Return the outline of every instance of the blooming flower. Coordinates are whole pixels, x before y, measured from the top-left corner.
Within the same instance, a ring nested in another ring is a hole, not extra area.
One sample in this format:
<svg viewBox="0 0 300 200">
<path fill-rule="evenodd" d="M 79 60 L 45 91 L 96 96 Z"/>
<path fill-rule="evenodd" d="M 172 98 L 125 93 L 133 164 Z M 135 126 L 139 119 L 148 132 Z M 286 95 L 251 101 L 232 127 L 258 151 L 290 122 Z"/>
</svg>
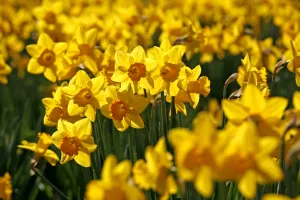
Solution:
<svg viewBox="0 0 300 200">
<path fill-rule="evenodd" d="M 184 64 L 181 60 L 183 55 L 185 52 L 185 46 L 181 45 L 177 45 L 172 47 L 169 41 L 166 39 L 161 43 L 160 47 L 154 47 L 154 52 L 155 58 L 158 63 L 158 69 L 154 72 L 153 76 L 154 84 L 154 88 L 150 90 L 151 94 L 153 95 L 157 94 L 161 91 L 166 90 L 167 94 L 171 96 L 176 96 L 179 91 L 178 85 L 177 87 L 178 82 L 184 74 L 182 70 Z"/>
<path fill-rule="evenodd" d="M 172 155 L 166 151 L 165 140 L 164 138 L 160 138 L 155 147 L 147 147 L 145 154 L 146 163 L 144 160 L 137 160 L 135 164 L 133 169 L 134 179 L 135 183 L 144 189 L 152 189 L 160 194 L 160 200 L 167 200 L 170 194 L 177 194 L 177 186 L 173 176 L 171 175 L 170 170 L 172 166 Z"/>
<path fill-rule="evenodd" d="M 100 106 L 101 113 L 106 117 L 112 119 L 115 127 L 120 131 L 124 131 L 130 126 L 133 128 L 144 128 L 144 121 L 140 115 L 146 108 L 149 102 L 148 99 L 138 95 L 134 95 L 131 91 L 119 92 L 117 87 L 113 86 L 108 86 L 101 94 Z"/>
<path fill-rule="evenodd" d="M 7 171 L 2 178 L 1 176 L 0 179 L 0 198 L 4 200 L 10 200 L 11 198 L 12 191 L 11 178 L 9 173 Z"/>
<path fill-rule="evenodd" d="M 35 152 L 35 154 L 34 158 L 35 162 L 38 162 L 41 157 L 45 158 L 52 166 L 55 166 L 57 161 L 59 160 L 59 159 L 55 152 L 51 150 L 48 149 L 48 148 L 52 143 L 52 139 L 50 135 L 45 133 L 38 133 L 38 137 L 39 139 L 37 143 L 30 143 L 24 140 L 23 140 L 21 145 L 18 145 L 18 148 L 21 148 L 30 150 L 34 152 Z"/>
<path fill-rule="evenodd" d="M 156 70 L 157 66 L 157 63 L 154 59 L 146 58 L 144 49 L 140 46 L 138 46 L 133 49 L 131 53 L 126 53 L 121 50 L 118 50 L 115 55 L 116 64 L 115 65 L 115 71 L 112 77 L 113 81 L 121 83 L 120 91 L 124 91 L 130 88 L 132 89 L 134 94 L 137 92 L 140 87 L 146 89 L 151 89 L 155 86 L 152 77 L 152 72 Z"/>
<path fill-rule="evenodd" d="M 61 150 L 61 159 L 59 163 L 64 164 L 68 162 L 73 159 L 80 165 L 84 167 L 90 167 L 91 163 L 91 157 L 90 153 L 95 151 L 97 147 L 92 136 L 92 127 L 91 123 L 89 119 L 85 118 L 78 121 L 73 124 L 67 121 L 61 120 L 58 121 L 57 131 L 53 133 L 52 138 L 54 145 Z"/>
<path fill-rule="evenodd" d="M 257 184 L 265 184 L 280 181 L 283 177 L 283 173 L 277 163 L 270 155 L 279 144 L 279 140 L 275 137 L 268 136 L 259 138 L 258 135 L 258 130 L 254 123 L 250 121 L 245 121 L 243 124 L 229 128 L 223 133 L 228 139 L 224 139 L 223 144 L 225 147 L 217 158 L 219 168 L 221 168 L 218 175 L 218 180 L 236 180 L 240 192 L 248 199 L 254 198 L 257 190 Z"/>
<path fill-rule="evenodd" d="M 90 121 L 95 121 L 96 109 L 99 109 L 99 104 L 100 92 L 104 84 L 104 77 L 102 76 L 90 79 L 88 75 L 84 70 L 80 70 L 70 81 L 68 86 L 64 86 L 62 89 L 63 92 L 70 100 L 68 104 L 68 115 L 73 116 L 84 114 Z"/>
<path fill-rule="evenodd" d="M 144 194 L 133 185 L 129 183 L 129 178 L 131 171 L 131 165 L 130 161 L 126 160 L 121 162 L 117 165 L 117 160 L 115 156 L 109 155 L 106 159 L 103 166 L 102 171 L 102 180 L 93 180 L 89 182 L 87 186 L 85 195 L 87 200 L 113 200 L 111 199 L 120 200 L 118 199 L 127 200 L 145 200 Z"/>
<path fill-rule="evenodd" d="M 255 85 L 249 84 L 245 89 L 242 96 L 240 100 L 223 100 L 222 105 L 224 112 L 227 118 L 232 122 L 236 124 L 240 124 L 245 121 L 249 119 L 256 122 L 259 127 L 259 131 L 261 135 L 267 135 L 280 136 L 279 126 L 280 126 L 281 119 L 283 115 L 288 102 L 285 98 L 281 97 L 272 97 L 266 100 L 263 95 L 259 89 Z"/>
<path fill-rule="evenodd" d="M 63 87 L 67 85 L 67 83 L 63 83 L 60 87 L 57 88 L 55 92 L 53 92 L 53 98 L 46 98 L 42 99 L 42 103 L 44 104 L 46 110 L 44 118 L 44 124 L 48 126 L 56 126 L 59 119 L 64 119 L 73 122 L 79 119 L 79 116 L 70 116 L 68 113 L 67 109 L 69 101 L 69 100 L 64 94 L 62 91 L 62 87 Z"/>
<path fill-rule="evenodd" d="M 37 43 L 38 44 L 34 44 L 26 46 L 26 49 L 32 58 L 29 61 L 27 69 L 29 73 L 35 74 L 39 74 L 43 73 L 46 78 L 50 81 L 52 82 L 56 82 L 57 78 L 57 71 L 59 67 L 59 59 L 58 59 L 67 48 L 67 43 L 63 42 L 54 43 L 50 37 L 47 34 L 43 33 L 39 36 Z"/>
<path fill-rule="evenodd" d="M 211 196 L 213 192 L 213 181 L 215 178 L 215 172 L 217 168 L 216 159 L 216 149 L 215 151 L 216 146 L 215 142 L 216 136 L 216 126 L 210 116 L 209 113 L 203 112 L 196 117 L 193 122 L 193 131 L 185 128 L 176 128 L 171 130 L 169 134 L 170 141 L 175 151 L 175 162 L 178 169 L 178 176 L 185 181 L 193 181 L 195 185 L 196 190 L 205 197 Z"/>
</svg>

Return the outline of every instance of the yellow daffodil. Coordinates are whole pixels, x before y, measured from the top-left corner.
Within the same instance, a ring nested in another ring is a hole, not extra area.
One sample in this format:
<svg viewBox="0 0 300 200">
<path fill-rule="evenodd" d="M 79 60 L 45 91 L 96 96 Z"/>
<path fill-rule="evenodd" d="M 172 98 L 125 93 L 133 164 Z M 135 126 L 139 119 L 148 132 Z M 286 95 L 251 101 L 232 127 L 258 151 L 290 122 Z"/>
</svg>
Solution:
<svg viewBox="0 0 300 200">
<path fill-rule="evenodd" d="M 181 80 L 178 82 L 178 86 L 181 90 L 179 92 L 175 97 L 175 105 L 176 111 L 178 111 L 183 112 L 186 116 L 186 109 L 184 103 L 185 102 L 189 102 L 191 106 L 195 109 L 197 106 L 200 98 L 200 94 L 201 94 L 206 97 L 210 92 L 210 80 L 205 76 L 199 77 L 201 73 L 201 69 L 200 65 L 197 65 L 192 71 L 191 69 L 187 67 L 183 67 L 185 71 L 186 75 L 186 78 Z M 170 101 L 170 96 L 166 101 Z"/>
<path fill-rule="evenodd" d="M 213 182 L 215 178 L 216 164 L 216 153 L 215 149 L 216 147 L 215 143 L 216 135 L 216 126 L 210 116 L 209 113 L 203 112 L 196 117 L 193 122 L 193 131 L 185 128 L 176 128 L 171 130 L 169 134 L 170 141 L 175 151 L 175 162 L 178 169 L 178 176 L 185 181 L 190 181 L 194 182 L 196 190 L 205 197 L 210 197 L 213 192 Z"/>
<path fill-rule="evenodd" d="M 218 175 L 218 180 L 236 180 L 238 183 L 238 188 L 242 195 L 248 199 L 253 199 L 255 196 L 257 188 L 257 184 L 266 184 L 280 181 L 283 177 L 283 173 L 277 163 L 270 155 L 278 145 L 280 140 L 274 137 L 265 137 L 259 138 L 257 131 L 259 131 L 253 121 L 246 121 L 239 126 L 235 126 L 227 129 L 224 133 L 228 139 L 223 141 L 225 147 L 219 154 L 217 158 L 219 168 L 221 168 Z"/>
<path fill-rule="evenodd" d="M 43 103 L 46 110 L 45 113 L 44 120 L 44 124 L 47 126 L 56 126 L 59 119 L 63 119 L 69 121 L 74 122 L 80 118 L 79 116 L 71 116 L 69 115 L 67 110 L 69 101 L 62 91 L 62 87 L 63 87 L 67 85 L 67 83 L 63 83 L 60 87 L 57 88 L 55 92 L 53 92 L 53 98 L 46 98 L 42 99 L 42 103 Z"/>
<path fill-rule="evenodd" d="M 143 193 L 139 190 L 132 184 L 129 181 L 131 170 L 131 165 L 130 161 L 126 160 L 121 162 L 117 165 L 117 160 L 115 156 L 109 155 L 106 159 L 103 166 L 101 175 L 103 179 L 99 180 L 93 180 L 89 182 L 87 186 L 85 195 L 87 200 L 110 200 L 114 199 L 116 200 L 120 199 L 125 200 L 144 200 L 146 199 Z"/>
<path fill-rule="evenodd" d="M 147 107 L 149 102 L 147 98 L 138 95 L 134 95 L 131 91 L 119 92 L 117 87 L 113 86 L 108 86 L 101 94 L 100 106 L 101 113 L 106 117 L 112 119 L 115 127 L 120 131 L 125 131 L 129 126 L 133 128 L 144 128 L 144 121 L 140 115 Z"/>
<path fill-rule="evenodd" d="M 57 128 L 57 131 L 53 133 L 52 138 L 54 145 L 61 150 L 61 159 L 59 163 L 64 164 L 68 162 L 73 159 L 80 165 L 84 167 L 91 167 L 91 157 L 90 153 L 95 151 L 97 147 L 92 136 L 92 127 L 91 123 L 89 119 L 85 118 L 78 121 L 73 124 L 67 121 L 59 120 Z"/>
<path fill-rule="evenodd" d="M 261 91 L 255 86 L 251 84 L 248 84 L 243 93 L 241 99 L 237 100 L 222 100 L 222 107 L 227 118 L 232 122 L 236 124 L 240 124 L 250 119 L 258 124 L 260 135 L 269 135 L 280 136 L 279 128 L 281 119 L 283 117 L 284 111 L 288 103 L 287 99 L 280 97 L 272 97 L 268 99 L 265 99 Z"/>
<path fill-rule="evenodd" d="M 104 84 L 104 77 L 102 76 L 90 79 L 90 78 L 86 72 L 81 69 L 70 81 L 68 86 L 64 86 L 62 89 L 63 93 L 70 99 L 67 110 L 70 116 L 74 116 L 84 114 L 90 121 L 95 121 L 96 113 L 96 109 L 100 108 L 99 106 L 100 92 Z"/>
<path fill-rule="evenodd" d="M 264 92 L 264 96 L 268 97 L 269 95 L 269 88 L 267 83 L 267 79 L 266 74 L 267 76 L 266 69 L 264 68 L 258 69 L 250 63 L 249 55 L 247 53 L 243 60 L 242 61 L 242 66 L 238 68 L 238 76 L 237 81 L 239 85 L 240 85 L 242 89 L 248 84 L 252 84 L 257 86 Z"/>
<path fill-rule="evenodd" d="M 265 194 L 262 198 L 262 200 L 300 200 L 300 196 L 293 198 L 288 197 L 288 196 L 277 194 Z"/>
<path fill-rule="evenodd" d="M 4 200 L 10 200 L 12 195 L 13 190 L 12 189 L 11 177 L 9 173 L 7 172 L 3 175 L 5 176 L 0 177 L 0 198 Z"/>
<path fill-rule="evenodd" d="M 134 166 L 133 170 L 134 180 L 136 184 L 140 187 L 144 189 L 151 189 L 159 193 L 161 200 L 165 200 L 169 199 L 169 194 L 177 194 L 177 187 L 176 182 L 170 172 L 172 165 L 172 155 L 166 151 L 165 138 L 160 138 L 155 147 L 147 147 L 145 154 L 146 163 L 144 160 L 137 160 Z"/>
<path fill-rule="evenodd" d="M 99 71 L 97 75 L 98 76 L 104 75 L 105 77 L 105 87 L 109 85 L 112 85 L 116 83 L 110 79 L 112 77 L 115 70 L 115 54 L 117 50 L 113 45 L 109 45 L 106 49 L 103 55 L 103 60 L 102 58 L 101 64 L 98 65 L 99 69 Z M 125 48 L 122 49 L 125 51 Z"/>
<path fill-rule="evenodd" d="M 161 43 L 160 47 L 154 47 L 154 56 L 158 63 L 158 67 L 153 74 L 154 88 L 150 90 L 151 94 L 155 95 L 162 91 L 166 90 L 167 94 L 171 96 L 176 96 L 180 90 L 177 85 L 179 80 L 184 77 L 183 68 L 184 64 L 181 60 L 183 55 L 185 52 L 185 46 L 181 45 L 177 45 L 172 47 L 169 41 L 166 39 Z"/>
<path fill-rule="evenodd" d="M 41 74 L 43 73 L 46 78 L 50 81 L 52 82 L 56 82 L 57 78 L 57 70 L 59 67 L 58 65 L 60 64 L 58 59 L 67 48 L 67 43 L 62 42 L 56 43 L 54 43 L 50 37 L 47 34 L 43 33 L 39 36 L 37 43 L 38 44 L 34 44 L 26 46 L 26 49 L 32 58 L 30 60 L 28 64 L 28 68 L 27 69 L 29 73 L 36 74 Z"/>
<path fill-rule="evenodd" d="M 131 53 L 127 53 L 122 51 L 123 50 L 118 50 L 115 55 L 115 61 L 116 59 L 115 68 L 116 68 L 112 77 L 113 81 L 121 83 L 120 91 L 124 91 L 130 88 L 132 89 L 134 94 L 141 88 L 150 90 L 154 87 L 154 83 L 152 77 L 152 73 L 156 70 L 157 66 L 157 61 L 146 57 L 144 49 L 140 46 L 138 46 L 133 49 Z"/>
<path fill-rule="evenodd" d="M 298 87 L 300 86 L 300 52 L 297 52 L 294 44 L 292 40 L 291 43 L 291 45 L 293 56 L 292 60 L 288 63 L 288 70 L 294 73 L 295 73 L 295 80 Z"/>
<path fill-rule="evenodd" d="M 18 148 L 27 149 L 32 151 L 36 153 L 35 154 L 34 158 L 35 162 L 38 162 L 41 157 L 45 158 L 52 166 L 55 166 L 57 161 L 59 161 L 59 159 L 55 152 L 51 150 L 48 149 L 49 147 L 52 143 L 52 139 L 50 135 L 45 133 L 38 133 L 38 137 L 39 139 L 37 143 L 30 143 L 24 140 L 23 140 L 21 145 L 18 145 Z"/>
<path fill-rule="evenodd" d="M 9 75 L 12 71 L 11 67 L 7 65 L 2 54 L 0 54 L 0 83 L 3 84 L 7 84 L 8 82 L 7 75 Z"/>
<path fill-rule="evenodd" d="M 66 55 L 71 59 L 76 61 L 77 64 L 81 64 L 94 75 L 98 73 L 97 59 L 101 56 L 101 52 L 97 49 L 95 47 L 97 36 L 97 29 L 95 28 L 91 29 L 86 32 L 84 30 L 81 26 L 77 29 L 77 31 L 74 38 L 69 44 Z"/>
</svg>

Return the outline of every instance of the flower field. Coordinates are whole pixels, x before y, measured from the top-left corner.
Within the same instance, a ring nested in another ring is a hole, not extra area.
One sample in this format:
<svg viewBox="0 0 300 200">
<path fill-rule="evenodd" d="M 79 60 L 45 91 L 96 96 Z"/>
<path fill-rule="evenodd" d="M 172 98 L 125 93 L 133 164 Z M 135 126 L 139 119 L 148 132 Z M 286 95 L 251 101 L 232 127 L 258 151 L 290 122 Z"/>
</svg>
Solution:
<svg viewBox="0 0 300 200">
<path fill-rule="evenodd" d="M 300 200 L 300 160 L 300 85 L 300 2 L 296 0 L 185 0 L 110 0 L 2 0 L 0 6 L 0 200 L 40 200 L 76 200 L 295 200 Z"/>
</svg>

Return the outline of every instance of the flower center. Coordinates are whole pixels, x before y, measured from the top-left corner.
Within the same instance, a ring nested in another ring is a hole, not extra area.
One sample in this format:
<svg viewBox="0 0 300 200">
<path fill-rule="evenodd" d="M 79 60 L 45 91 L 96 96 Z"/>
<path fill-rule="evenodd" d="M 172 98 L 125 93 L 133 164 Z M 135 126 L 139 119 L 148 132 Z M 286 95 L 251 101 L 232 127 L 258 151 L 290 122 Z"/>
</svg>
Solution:
<svg viewBox="0 0 300 200">
<path fill-rule="evenodd" d="M 187 86 L 187 91 L 188 93 L 192 93 L 203 94 L 205 96 L 207 96 L 209 93 L 210 91 L 210 87 L 207 83 L 206 85 L 206 80 L 204 79 L 199 79 L 201 80 L 191 81 L 189 82 Z"/>
<path fill-rule="evenodd" d="M 117 102 L 115 99 L 109 107 L 109 110 L 112 114 L 113 119 L 121 121 L 125 116 L 129 109 L 128 105 L 123 102 L 118 100 Z"/>
<path fill-rule="evenodd" d="M 164 81 L 170 82 L 174 82 L 178 77 L 179 76 L 180 68 L 177 64 L 166 63 L 164 67 L 160 70 L 160 74 Z"/>
<path fill-rule="evenodd" d="M 65 137 L 61 139 L 60 148 L 61 151 L 65 154 L 70 155 L 68 156 L 78 155 L 78 153 L 80 145 L 80 140 L 79 142 L 78 138 L 74 137 L 69 137 L 65 136 Z"/>
<path fill-rule="evenodd" d="M 128 70 L 128 76 L 132 79 L 130 80 L 136 81 L 140 81 L 141 78 L 146 76 L 146 68 L 144 64 L 140 63 L 135 63 L 133 64 L 132 64 Z"/>
<path fill-rule="evenodd" d="M 49 24 L 55 24 L 56 22 L 56 15 L 52 12 L 47 12 L 44 17 L 44 20 Z"/>
<path fill-rule="evenodd" d="M 80 53 L 81 55 L 85 55 L 92 56 L 93 54 L 93 50 L 90 45 L 86 44 L 81 44 L 79 45 Z"/>
<path fill-rule="evenodd" d="M 79 93 L 74 97 L 74 102 L 80 106 L 85 106 L 90 103 L 92 98 L 93 98 L 93 95 L 91 91 L 87 88 L 82 88 L 84 89 L 81 89 Z"/>
<path fill-rule="evenodd" d="M 105 190 L 104 197 L 103 199 L 111 199 L 126 200 L 127 198 L 124 192 L 122 187 L 116 183 L 114 186 Z"/>
<path fill-rule="evenodd" d="M 51 50 L 45 49 L 40 56 L 37 61 L 38 61 L 39 64 L 43 66 L 48 67 L 52 66 L 56 59 L 56 57 L 55 53 Z"/>
</svg>

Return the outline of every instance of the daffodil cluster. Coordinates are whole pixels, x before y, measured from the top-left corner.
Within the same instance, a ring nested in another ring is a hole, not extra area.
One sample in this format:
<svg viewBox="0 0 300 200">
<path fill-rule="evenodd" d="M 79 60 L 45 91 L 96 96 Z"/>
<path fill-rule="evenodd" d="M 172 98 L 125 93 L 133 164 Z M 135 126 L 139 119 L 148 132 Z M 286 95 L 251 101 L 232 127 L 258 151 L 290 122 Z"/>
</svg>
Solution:
<svg viewBox="0 0 300 200">
<path fill-rule="evenodd" d="M 51 165 L 73 163 L 85 168 L 90 168 L 94 180 L 89 180 L 84 193 L 85 199 L 116 200 L 134 199 L 143 200 L 147 197 L 164 200 L 189 197 L 190 191 L 196 191 L 202 198 L 228 199 L 231 189 L 247 199 L 259 199 L 267 186 L 278 187 L 277 192 L 283 195 L 265 195 L 262 199 L 289 199 L 297 196 L 289 191 L 289 167 L 300 151 L 300 92 L 294 92 L 291 107 L 287 98 L 274 96 L 274 87 L 281 69 L 287 68 L 290 73 L 294 73 L 296 86 L 300 88 L 300 5 L 296 1 L 258 0 L 253 1 L 227 0 L 146 1 L 136 0 L 123 1 L 119 0 L 106 1 L 92 0 L 87 1 L 59 0 L 26 1 L 10 0 L 0 5 L 0 84 L 7 84 L 13 68 L 17 69 L 19 78 L 28 76 L 28 74 L 41 75 L 52 85 L 53 91 L 41 100 L 44 110 L 42 131 L 38 133 L 36 143 L 24 140 L 17 147 L 35 152 L 31 167 L 35 168 L 42 157 Z M 224 83 L 222 100 L 211 99 L 202 110 L 199 105 L 201 95 L 205 97 L 210 95 L 213 83 L 201 66 L 231 57 L 243 58 L 233 74 Z M 0 198 L 10 199 L 12 193 L 10 176 L 7 172 L 0 180 Z M 235 90 L 227 98 L 227 87 L 236 80 Z M 276 31 L 275 35 L 265 34 L 265 29 Z M 49 127 L 53 128 L 52 135 L 44 132 Z M 113 150 L 124 147 L 121 153 Z M 219 197 L 221 189 L 226 197 Z"/>
</svg>

